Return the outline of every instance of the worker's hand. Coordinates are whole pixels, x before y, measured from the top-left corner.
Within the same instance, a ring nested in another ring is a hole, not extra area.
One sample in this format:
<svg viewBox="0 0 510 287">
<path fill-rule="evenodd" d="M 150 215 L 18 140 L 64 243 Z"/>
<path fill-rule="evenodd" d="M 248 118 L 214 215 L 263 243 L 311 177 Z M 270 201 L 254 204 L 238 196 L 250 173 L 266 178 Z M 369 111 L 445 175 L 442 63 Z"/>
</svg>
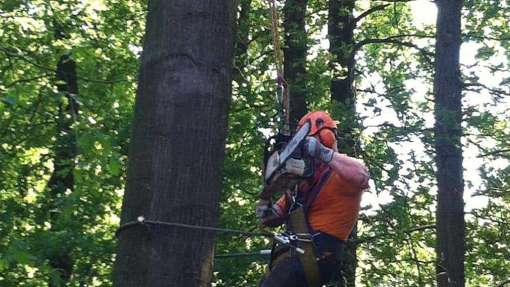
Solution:
<svg viewBox="0 0 510 287">
<path fill-rule="evenodd" d="M 324 162 L 325 163 L 329 163 L 332 159 L 335 151 L 325 146 L 317 139 L 309 136 L 305 138 L 304 143 L 304 150 L 308 155 L 312 157 L 320 160 Z"/>
<path fill-rule="evenodd" d="M 260 221 L 263 226 L 274 227 L 281 225 L 285 220 L 285 216 L 281 216 L 281 211 L 277 204 L 272 204 L 270 200 L 260 199 L 256 204 L 256 216 Z"/>
<path fill-rule="evenodd" d="M 257 201 L 255 210 L 256 216 L 257 218 L 261 219 L 265 217 L 270 211 L 271 206 L 271 202 L 272 201 L 268 200 L 261 199 Z"/>
</svg>

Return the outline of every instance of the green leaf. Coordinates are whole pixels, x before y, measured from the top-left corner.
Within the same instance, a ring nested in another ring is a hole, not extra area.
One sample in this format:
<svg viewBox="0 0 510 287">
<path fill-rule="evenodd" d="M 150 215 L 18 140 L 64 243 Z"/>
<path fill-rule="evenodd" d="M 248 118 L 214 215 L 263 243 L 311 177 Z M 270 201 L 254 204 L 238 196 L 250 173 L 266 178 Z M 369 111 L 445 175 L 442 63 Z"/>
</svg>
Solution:
<svg viewBox="0 0 510 287">
<path fill-rule="evenodd" d="M 16 104 L 16 99 L 14 97 L 8 96 L 4 96 L 6 97 L 1 98 L 1 101 L 7 104 L 12 106 Z"/>
</svg>

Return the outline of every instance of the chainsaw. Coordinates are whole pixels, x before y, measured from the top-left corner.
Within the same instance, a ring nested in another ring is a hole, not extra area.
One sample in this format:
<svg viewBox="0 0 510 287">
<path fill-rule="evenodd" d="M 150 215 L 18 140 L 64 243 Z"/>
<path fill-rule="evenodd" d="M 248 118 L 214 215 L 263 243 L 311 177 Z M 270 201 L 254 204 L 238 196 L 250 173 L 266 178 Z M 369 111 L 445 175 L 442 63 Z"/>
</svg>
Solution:
<svg viewBox="0 0 510 287">
<path fill-rule="evenodd" d="M 279 137 L 280 142 L 276 141 L 273 145 L 273 149 L 271 149 L 270 154 L 265 160 L 264 177 L 264 189 L 259 197 L 263 199 L 268 199 L 274 194 L 278 192 L 283 192 L 287 189 L 290 189 L 294 186 L 301 180 L 309 177 L 313 175 L 313 166 L 312 159 L 305 156 L 302 149 L 305 138 L 308 136 L 311 126 L 310 122 L 306 122 L 297 132 L 293 137 Z"/>
</svg>

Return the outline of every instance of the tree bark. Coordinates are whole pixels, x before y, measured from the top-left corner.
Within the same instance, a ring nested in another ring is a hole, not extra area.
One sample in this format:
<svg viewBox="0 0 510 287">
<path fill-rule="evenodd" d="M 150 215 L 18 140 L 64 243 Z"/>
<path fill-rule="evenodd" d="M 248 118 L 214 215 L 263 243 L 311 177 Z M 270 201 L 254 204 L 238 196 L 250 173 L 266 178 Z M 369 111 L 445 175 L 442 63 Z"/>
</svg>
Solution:
<svg viewBox="0 0 510 287">
<path fill-rule="evenodd" d="M 354 47 L 354 41 L 353 37 L 356 24 L 354 20 L 353 12 L 355 5 L 355 0 L 329 0 L 328 33 L 330 44 L 329 50 L 332 57 L 330 64 L 333 75 L 330 88 L 332 101 L 336 110 L 333 115 L 340 120 L 339 130 L 342 140 L 339 147 L 342 152 L 354 157 L 355 143 L 352 133 L 357 124 L 356 117 L 354 84 L 355 59 L 352 51 Z"/>
<path fill-rule="evenodd" d="M 187 0 L 159 1 L 149 1 L 146 31 L 136 102 L 134 124 L 128 164 L 128 177 L 121 215 L 121 224 L 136 220 L 139 215 L 148 219 L 197 225 L 216 226 L 218 216 L 218 203 L 220 196 L 228 107 L 230 102 L 233 46 L 233 1 L 224 0 L 212 1 L 191 1 Z M 212 232 L 159 226 L 144 226 L 136 225 L 119 233 L 118 252 L 114 270 L 114 286 L 209 286 L 211 281 L 214 240 Z"/>
<path fill-rule="evenodd" d="M 288 86 L 290 94 L 290 111 L 289 109 L 291 131 L 294 131 L 300 118 L 306 114 L 307 110 L 306 101 L 306 81 L 305 77 L 306 69 L 307 41 L 307 35 L 305 27 L 305 17 L 307 5 L 307 0 L 286 0 L 284 8 L 284 19 L 285 43 L 283 51 L 284 53 L 284 73 Z"/>
<path fill-rule="evenodd" d="M 355 4 L 355 0 L 329 0 L 328 5 L 328 36 L 330 44 L 329 50 L 332 57 L 330 64 L 333 75 L 330 87 L 332 101 L 334 109 L 334 117 L 340 120 L 338 133 L 339 132 L 341 138 L 339 142 L 339 150 L 351 156 L 355 156 L 356 144 L 352 135 L 353 129 L 357 126 L 355 103 L 356 102 L 353 84 L 354 80 L 354 70 L 355 62 L 352 50 L 354 47 L 354 30 L 356 25 L 353 14 Z M 341 267 L 342 277 L 337 286 L 355 286 L 355 282 L 357 263 L 356 244 L 348 244 L 346 250 Z M 350 237 L 350 241 L 354 242 L 357 237 L 357 228 L 355 227 Z"/>
<path fill-rule="evenodd" d="M 462 0 L 436 0 L 438 10 L 436 40 L 435 74 L 434 83 L 435 109 L 435 143 L 438 189 L 436 218 L 437 222 L 437 283 L 439 287 L 448 286 L 464 286 L 465 219 L 464 221 L 462 148 L 461 143 L 462 129 L 461 125 L 462 115 L 461 95 L 462 91 L 461 78 L 459 66 L 459 53 L 461 42 L 461 18 Z"/>
</svg>

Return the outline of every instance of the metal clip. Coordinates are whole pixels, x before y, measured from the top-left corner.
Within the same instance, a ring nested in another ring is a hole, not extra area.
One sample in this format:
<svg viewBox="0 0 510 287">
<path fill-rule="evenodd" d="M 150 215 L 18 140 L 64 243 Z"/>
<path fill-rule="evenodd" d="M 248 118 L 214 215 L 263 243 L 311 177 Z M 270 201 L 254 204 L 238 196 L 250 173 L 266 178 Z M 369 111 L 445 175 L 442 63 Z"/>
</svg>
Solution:
<svg viewBox="0 0 510 287">
<path fill-rule="evenodd" d="M 274 239 L 282 244 L 286 245 L 293 249 L 297 252 L 301 254 L 303 254 L 306 252 L 301 248 L 294 246 L 296 245 L 291 244 L 291 241 L 295 241 L 299 239 L 298 238 L 297 235 L 293 234 L 283 233 L 279 233 L 281 234 L 276 234 L 274 237 Z"/>
</svg>

